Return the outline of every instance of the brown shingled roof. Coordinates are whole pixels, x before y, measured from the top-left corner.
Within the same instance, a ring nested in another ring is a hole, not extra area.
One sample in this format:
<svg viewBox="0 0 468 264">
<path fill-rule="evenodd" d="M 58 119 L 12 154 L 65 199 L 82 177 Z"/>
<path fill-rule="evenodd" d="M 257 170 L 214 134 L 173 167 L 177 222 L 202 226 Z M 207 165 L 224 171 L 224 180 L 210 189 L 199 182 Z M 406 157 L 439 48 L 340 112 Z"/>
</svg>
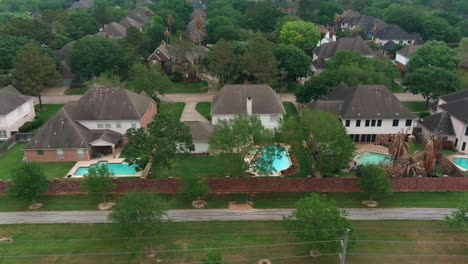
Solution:
<svg viewBox="0 0 468 264">
<path fill-rule="evenodd" d="M 194 121 L 187 121 L 183 123 L 190 129 L 193 141 L 194 142 L 208 142 L 214 130 L 214 125 L 210 123 L 206 122 Z"/>
<path fill-rule="evenodd" d="M 336 40 L 338 41 L 327 43 L 322 45 L 316 49 L 315 48 L 314 52 L 318 58 L 322 57 L 328 59 L 334 56 L 336 52 L 344 50 L 357 52 L 363 56 L 374 56 L 374 54 L 370 48 L 361 37 L 357 37 L 349 38 L 340 38 Z"/>
<path fill-rule="evenodd" d="M 21 94 L 17 89 L 10 85 L 0 89 L 0 115 L 5 115 L 9 113 L 25 103 L 30 100 L 31 100 L 32 97 Z"/>
</svg>

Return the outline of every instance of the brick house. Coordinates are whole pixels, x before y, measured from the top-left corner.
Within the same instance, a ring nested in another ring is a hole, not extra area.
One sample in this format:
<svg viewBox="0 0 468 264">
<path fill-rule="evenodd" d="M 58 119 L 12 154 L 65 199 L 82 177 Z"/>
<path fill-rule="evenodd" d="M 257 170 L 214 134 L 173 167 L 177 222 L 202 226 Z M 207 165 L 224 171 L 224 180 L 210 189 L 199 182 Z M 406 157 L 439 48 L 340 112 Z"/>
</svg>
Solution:
<svg viewBox="0 0 468 264">
<path fill-rule="evenodd" d="M 111 154 L 115 156 L 116 150 L 124 140 L 126 132 L 129 128 L 146 128 L 157 112 L 157 105 L 150 97 L 123 89 L 115 88 L 94 87 L 78 101 L 68 103 L 54 116 L 46 123 L 24 148 L 25 158 L 27 162 L 58 162 L 88 160 L 104 155 Z"/>
<path fill-rule="evenodd" d="M 313 109 L 322 111 L 331 112 L 338 115 L 343 125 L 353 141 L 357 143 L 367 143 L 384 144 L 389 142 L 392 136 L 402 131 L 408 135 L 412 134 L 415 117 L 393 94 L 385 85 L 359 85 L 354 87 L 350 87 L 343 82 L 335 88 L 333 92 L 324 99 L 319 100 L 309 103 L 307 107 Z"/>
</svg>

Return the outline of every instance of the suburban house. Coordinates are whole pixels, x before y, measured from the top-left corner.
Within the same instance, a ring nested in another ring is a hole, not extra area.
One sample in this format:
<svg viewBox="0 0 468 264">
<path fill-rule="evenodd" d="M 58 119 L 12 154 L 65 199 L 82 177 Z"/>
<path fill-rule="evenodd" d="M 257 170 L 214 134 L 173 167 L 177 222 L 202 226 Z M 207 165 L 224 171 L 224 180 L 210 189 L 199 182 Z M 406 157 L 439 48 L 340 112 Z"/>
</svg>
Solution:
<svg viewBox="0 0 468 264">
<path fill-rule="evenodd" d="M 127 32 L 127 28 L 116 22 L 112 22 L 104 25 L 96 35 L 108 39 L 117 39 L 126 37 Z"/>
<path fill-rule="evenodd" d="M 442 134 L 446 136 L 448 141 L 452 141 L 455 148 L 459 151 L 468 154 L 468 89 L 465 89 L 440 97 L 437 104 L 436 113 L 432 115 L 419 120 L 418 125 L 422 130 L 422 134 L 426 137 Z"/>
<path fill-rule="evenodd" d="M 397 44 L 404 45 L 409 45 L 414 44 L 421 41 L 420 35 L 416 34 L 412 34 L 408 33 L 401 28 L 397 25 L 388 25 L 378 30 L 376 29 L 374 32 L 373 39 L 377 44 L 384 45 L 388 42 L 392 41 Z"/>
<path fill-rule="evenodd" d="M 132 18 L 128 16 L 127 16 L 120 21 L 120 25 L 121 25 L 128 30 L 131 27 L 133 27 L 139 30 L 140 31 L 142 31 L 144 25 Z"/>
<path fill-rule="evenodd" d="M 380 56 L 375 52 L 373 52 L 369 46 L 365 42 L 362 38 L 358 36 L 359 37 L 347 38 L 339 38 L 335 41 L 328 43 L 322 45 L 314 50 L 313 57 L 312 69 L 317 75 L 323 71 L 326 61 L 330 60 L 338 51 L 344 51 L 342 50 L 358 52 L 361 56 L 369 58 Z"/>
<path fill-rule="evenodd" d="M 258 117 L 265 128 L 272 129 L 278 128 L 280 120 L 286 112 L 280 97 L 271 87 L 266 84 L 241 84 L 239 85 L 226 85 L 213 97 L 212 102 L 211 114 L 212 118 L 212 122 L 215 126 L 219 120 L 229 120 L 234 118 L 234 116 L 239 114 L 254 115 Z"/>
<path fill-rule="evenodd" d="M 385 85 L 359 85 L 354 87 L 350 87 L 344 83 L 340 83 L 333 92 L 324 99 L 319 100 L 309 103 L 306 107 L 316 110 L 331 112 L 339 116 L 347 132 L 355 143 L 367 143 L 384 144 L 388 143 L 393 135 L 403 132 L 408 135 L 412 134 L 415 117 L 393 94 Z"/>
<path fill-rule="evenodd" d="M 143 25 L 145 25 L 152 16 L 152 11 L 145 7 L 138 7 L 134 9 L 132 9 L 129 13 L 129 17 L 130 17 L 138 22 Z"/>
<path fill-rule="evenodd" d="M 206 122 L 194 121 L 185 121 L 184 123 L 190 130 L 192 137 L 193 143 L 195 147 L 194 151 L 191 153 L 198 154 L 209 154 L 209 140 L 214 130 L 214 125 L 210 123 Z"/>
<path fill-rule="evenodd" d="M 148 58 L 148 62 L 154 64 L 159 64 L 163 72 L 170 74 L 176 70 L 182 74 L 181 78 L 187 80 L 194 80 L 198 78 L 197 65 L 201 64 L 203 59 L 209 51 L 207 47 L 200 45 L 194 45 L 191 50 L 186 52 L 184 56 L 181 58 L 177 56 L 175 47 L 162 41 L 162 42 Z"/>
<path fill-rule="evenodd" d="M 46 123 L 24 148 L 25 157 L 27 162 L 54 162 L 87 160 L 104 155 L 111 155 L 115 156 L 117 149 L 125 140 L 126 131 L 130 128 L 146 128 L 157 112 L 157 105 L 149 96 L 137 94 L 126 89 L 99 87 L 92 87 L 79 101 L 69 102 L 54 116 Z"/>
<path fill-rule="evenodd" d="M 332 28 L 327 25 L 326 27 L 320 26 L 319 27 L 320 36 L 320 40 L 317 44 L 317 47 L 319 47 L 325 44 L 336 41 L 337 38 L 333 28 Z"/>
<path fill-rule="evenodd" d="M 408 45 L 401 49 L 396 52 L 396 58 L 395 58 L 397 66 L 403 75 L 406 71 L 406 66 L 408 63 L 411 55 L 424 45 L 412 44 L 414 45 Z"/>
<path fill-rule="evenodd" d="M 34 97 L 26 96 L 22 94 L 16 89 L 10 85 L 0 89 L 0 140 L 6 140 L 19 131 L 19 128 L 26 122 L 34 120 L 35 115 L 34 104 Z"/>
<path fill-rule="evenodd" d="M 87 10 L 93 7 L 94 3 L 94 0 L 80 0 L 77 2 L 73 2 L 73 4 L 69 7 L 70 11 L 72 9 L 78 9 Z"/>
</svg>

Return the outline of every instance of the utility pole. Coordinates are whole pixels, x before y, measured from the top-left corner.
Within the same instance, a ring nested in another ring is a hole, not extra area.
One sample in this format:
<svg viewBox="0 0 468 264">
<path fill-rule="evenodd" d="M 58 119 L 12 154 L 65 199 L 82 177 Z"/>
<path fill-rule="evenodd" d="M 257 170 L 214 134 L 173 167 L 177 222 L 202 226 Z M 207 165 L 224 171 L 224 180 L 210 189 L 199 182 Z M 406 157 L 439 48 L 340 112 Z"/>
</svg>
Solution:
<svg viewBox="0 0 468 264">
<path fill-rule="evenodd" d="M 349 234 L 350 229 L 346 229 L 344 235 L 343 239 L 341 240 L 340 240 L 342 248 L 342 252 L 340 253 L 339 254 L 340 260 L 340 264 L 345 264 L 346 262 L 346 257 L 347 245 Z"/>
</svg>

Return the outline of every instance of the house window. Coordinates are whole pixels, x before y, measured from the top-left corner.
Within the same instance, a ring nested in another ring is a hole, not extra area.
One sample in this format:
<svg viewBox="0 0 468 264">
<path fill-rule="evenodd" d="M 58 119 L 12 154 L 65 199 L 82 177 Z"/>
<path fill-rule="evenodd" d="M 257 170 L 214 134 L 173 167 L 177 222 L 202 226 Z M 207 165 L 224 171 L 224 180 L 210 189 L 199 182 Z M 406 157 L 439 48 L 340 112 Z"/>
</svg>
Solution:
<svg viewBox="0 0 468 264">
<path fill-rule="evenodd" d="M 110 123 L 106 123 L 105 126 L 106 130 L 108 128 L 111 128 L 111 124 Z"/>
<path fill-rule="evenodd" d="M 461 151 L 465 151 L 466 147 L 466 142 L 463 142 L 462 146 Z"/>
<path fill-rule="evenodd" d="M 131 128 L 136 128 L 136 123 L 131 123 Z"/>
<path fill-rule="evenodd" d="M 392 125 L 394 127 L 398 127 L 399 125 L 399 120 L 398 119 L 394 119 Z"/>
<path fill-rule="evenodd" d="M 412 41 L 410 40 L 407 41 L 408 44 L 412 44 Z"/>
<path fill-rule="evenodd" d="M 77 157 L 81 159 L 85 158 L 84 157 L 84 150 L 82 149 L 77 149 Z"/>
<path fill-rule="evenodd" d="M 44 154 L 44 150 L 36 150 L 36 155 L 39 156 L 43 156 Z"/>
<path fill-rule="evenodd" d="M 57 158 L 60 159 L 64 159 L 64 154 L 63 149 L 57 149 L 57 153 L 56 151 L 57 155 Z"/>
<path fill-rule="evenodd" d="M 7 132 L 4 130 L 0 130 L 0 138 L 7 138 Z"/>
<path fill-rule="evenodd" d="M 279 120 L 279 116 L 277 115 L 270 115 L 270 122 L 278 122 Z"/>
<path fill-rule="evenodd" d="M 382 125 L 382 120 L 377 120 L 377 127 L 381 127 Z"/>
<path fill-rule="evenodd" d="M 458 144 L 458 138 L 456 138 L 454 145 L 456 148 Z"/>
<path fill-rule="evenodd" d="M 368 127 L 370 126 L 370 120 L 365 120 L 365 126 Z"/>
<path fill-rule="evenodd" d="M 360 127 L 361 123 L 361 120 L 356 120 L 356 127 Z"/>
<path fill-rule="evenodd" d="M 121 123 L 117 123 L 116 126 L 116 128 L 121 128 Z"/>
<path fill-rule="evenodd" d="M 406 128 L 407 127 L 410 127 L 412 124 L 412 120 L 411 119 L 407 119 L 405 123 Z"/>
<path fill-rule="evenodd" d="M 466 127 L 465 132 L 465 136 L 468 136 L 468 127 Z"/>
<path fill-rule="evenodd" d="M 371 122 L 371 126 L 374 127 L 376 126 L 376 120 L 372 120 Z"/>
<path fill-rule="evenodd" d="M 350 120 L 345 120 L 345 126 L 348 127 L 350 126 Z"/>
<path fill-rule="evenodd" d="M 98 123 L 97 126 L 97 128 L 103 128 L 104 127 L 102 123 Z"/>
</svg>

